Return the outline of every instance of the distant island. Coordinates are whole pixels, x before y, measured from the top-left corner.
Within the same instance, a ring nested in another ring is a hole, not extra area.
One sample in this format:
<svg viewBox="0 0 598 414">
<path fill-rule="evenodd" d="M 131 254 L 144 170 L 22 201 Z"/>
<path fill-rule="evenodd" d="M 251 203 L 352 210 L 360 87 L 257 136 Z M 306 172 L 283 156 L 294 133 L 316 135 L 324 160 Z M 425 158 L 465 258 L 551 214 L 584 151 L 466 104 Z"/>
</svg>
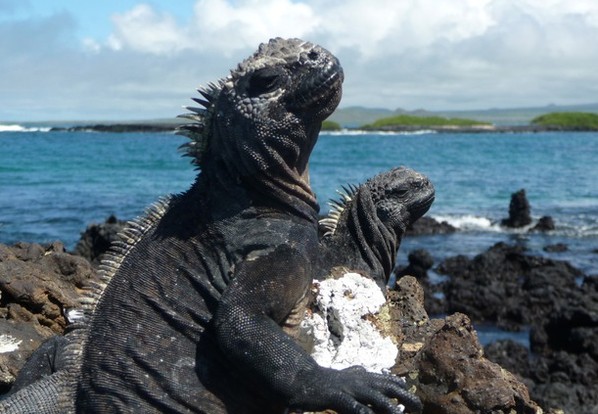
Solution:
<svg viewBox="0 0 598 414">
<path fill-rule="evenodd" d="M 439 116 L 420 116 L 403 114 L 379 119 L 370 124 L 362 125 L 359 129 L 370 131 L 390 131 L 397 132 L 408 131 L 431 130 L 437 132 L 529 132 L 552 131 L 598 131 L 598 114 L 578 112 L 556 112 L 535 117 L 528 125 L 505 125 L 497 126 L 489 122 L 463 118 L 450 118 Z"/>
<path fill-rule="evenodd" d="M 355 130 L 393 132 L 405 132 L 422 131 L 475 133 L 494 132 L 531 132 L 554 131 L 598 131 L 598 114 L 590 112 L 552 112 L 536 116 L 525 123 L 513 124 L 498 124 L 480 119 L 444 116 L 417 110 L 418 115 L 404 113 L 381 117 L 365 124 L 354 126 L 349 126 L 335 120 L 334 115 L 323 123 L 322 131 L 340 131 L 344 129 Z M 58 131 L 77 132 L 84 131 L 122 133 L 131 132 L 145 132 L 149 133 L 164 132 L 174 133 L 181 124 L 181 120 L 164 120 L 160 121 L 108 123 L 62 127 L 53 127 L 50 131 Z M 350 110 L 358 117 L 354 108 Z"/>
<path fill-rule="evenodd" d="M 377 131 L 403 131 L 426 130 L 444 130 L 448 131 L 461 130 L 472 130 L 476 129 L 483 130 L 491 130 L 494 126 L 490 123 L 462 118 L 449 118 L 438 116 L 420 116 L 403 114 L 379 119 L 370 124 L 363 125 L 358 129 Z"/>
<path fill-rule="evenodd" d="M 598 131 L 598 114 L 593 113 L 575 112 L 554 112 L 534 118 L 531 123 L 534 125 L 539 125 L 554 130 L 588 131 Z"/>
</svg>

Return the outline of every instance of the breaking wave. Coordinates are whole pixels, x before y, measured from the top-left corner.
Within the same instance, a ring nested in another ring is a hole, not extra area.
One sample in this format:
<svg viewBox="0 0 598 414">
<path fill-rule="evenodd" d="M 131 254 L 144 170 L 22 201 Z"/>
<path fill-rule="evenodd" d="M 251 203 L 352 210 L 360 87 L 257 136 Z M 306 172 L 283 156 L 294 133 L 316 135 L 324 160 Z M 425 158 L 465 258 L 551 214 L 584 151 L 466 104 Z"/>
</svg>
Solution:
<svg viewBox="0 0 598 414">
<path fill-rule="evenodd" d="M 0 132 L 47 132 L 51 130 L 51 127 L 27 127 L 22 125 L 16 124 L 0 124 Z"/>
<path fill-rule="evenodd" d="M 533 217 L 530 225 L 519 228 L 508 228 L 500 225 L 500 220 L 495 220 L 485 217 L 467 214 L 461 215 L 431 215 L 437 222 L 446 222 L 461 231 L 470 232 L 509 233 L 513 234 L 526 233 L 537 224 L 539 217 Z M 577 216 L 572 215 L 566 219 L 562 217 L 554 217 L 556 228 L 549 233 L 555 235 L 574 237 L 598 237 L 598 218 L 582 215 Z"/>
</svg>

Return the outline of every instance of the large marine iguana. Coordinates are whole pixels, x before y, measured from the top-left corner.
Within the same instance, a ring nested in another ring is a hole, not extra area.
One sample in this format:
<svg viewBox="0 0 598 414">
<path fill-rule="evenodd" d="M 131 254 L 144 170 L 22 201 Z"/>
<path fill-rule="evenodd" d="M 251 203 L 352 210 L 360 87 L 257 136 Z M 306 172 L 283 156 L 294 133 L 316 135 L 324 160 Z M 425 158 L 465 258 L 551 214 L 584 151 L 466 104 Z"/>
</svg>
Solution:
<svg viewBox="0 0 598 414">
<path fill-rule="evenodd" d="M 201 91 L 206 100 L 198 100 L 207 110 L 194 110 L 197 123 L 185 128 L 194 139 L 188 150 L 202 170 L 191 190 L 160 203 L 127 232 L 130 237 L 104 266 L 104 283 L 90 294 L 92 317 L 81 357 L 71 357 L 82 365 L 72 382 L 76 384 L 75 405 L 77 412 L 279 412 L 286 408 L 316 409 L 332 408 L 340 412 L 372 412 L 367 404 L 379 412 L 398 412 L 393 397 L 405 397 L 401 382 L 392 377 L 353 370 L 336 371 L 320 367 L 279 328 L 305 298 L 312 276 L 318 245 L 316 224 L 317 204 L 308 183 L 307 162 L 322 122 L 338 104 L 343 74 L 337 60 L 323 49 L 302 41 L 276 39 L 264 45 L 227 78 Z M 69 396 L 54 396 L 55 412 L 70 412 Z M 15 399 L 3 409 L 20 411 L 17 403 L 27 402 L 31 395 Z M 55 394 L 60 381 L 51 381 L 44 385 L 46 394 Z"/>
</svg>

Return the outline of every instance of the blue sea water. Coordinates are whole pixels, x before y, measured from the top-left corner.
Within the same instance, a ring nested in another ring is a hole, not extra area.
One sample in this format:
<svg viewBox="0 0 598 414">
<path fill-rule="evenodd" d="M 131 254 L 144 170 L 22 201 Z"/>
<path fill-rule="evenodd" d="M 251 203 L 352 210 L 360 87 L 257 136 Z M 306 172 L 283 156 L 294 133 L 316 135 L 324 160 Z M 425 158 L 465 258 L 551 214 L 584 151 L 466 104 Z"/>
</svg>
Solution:
<svg viewBox="0 0 598 414">
<path fill-rule="evenodd" d="M 380 172 L 396 166 L 405 165 L 428 175 L 436 187 L 437 198 L 429 214 L 459 227 L 461 231 L 452 235 L 412 237 L 404 240 L 398 262 L 405 262 L 406 254 L 413 248 L 427 248 L 437 261 L 456 254 L 476 255 L 499 241 L 524 244 L 531 252 L 570 261 L 589 275 L 598 273 L 598 133 L 435 134 L 426 132 L 410 134 L 380 134 L 341 132 L 321 135 L 310 162 L 311 181 L 324 212 L 328 209 L 326 201 L 337 197 L 336 190 L 347 183 L 359 183 Z M 188 158 L 182 158 L 177 148 L 186 139 L 172 134 L 141 133 L 53 132 L 12 127 L 10 131 L 0 129 L 0 243 L 62 241 L 72 249 L 88 224 L 104 221 L 111 213 L 125 220 L 140 215 L 146 207 L 163 195 L 184 191 L 191 185 L 196 174 Z M 525 187 L 535 219 L 547 214 L 554 218 L 558 229 L 547 234 L 529 234 L 524 231 L 507 231 L 496 223 L 507 216 L 510 194 Z M 554 243 L 566 243 L 570 249 L 562 253 L 545 253 L 541 248 Z"/>
</svg>

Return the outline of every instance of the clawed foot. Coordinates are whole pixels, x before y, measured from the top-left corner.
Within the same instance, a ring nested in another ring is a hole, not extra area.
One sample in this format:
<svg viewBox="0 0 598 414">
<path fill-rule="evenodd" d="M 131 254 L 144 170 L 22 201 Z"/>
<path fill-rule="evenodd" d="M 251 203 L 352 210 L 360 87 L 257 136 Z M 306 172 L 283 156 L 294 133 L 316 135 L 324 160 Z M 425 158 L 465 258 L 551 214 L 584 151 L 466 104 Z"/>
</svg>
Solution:
<svg viewBox="0 0 598 414">
<path fill-rule="evenodd" d="M 291 406 L 305 410 L 318 410 L 331 409 L 341 414 L 399 414 L 403 412 L 401 405 L 405 407 L 405 412 L 416 412 L 421 411 L 422 405 L 419 398 L 405 389 L 405 380 L 392 375 L 370 373 L 359 367 L 352 367 L 340 371 L 322 368 L 322 372 L 315 373 L 314 378 L 310 379 L 308 387 L 303 387 L 302 391 L 292 402 Z"/>
</svg>

